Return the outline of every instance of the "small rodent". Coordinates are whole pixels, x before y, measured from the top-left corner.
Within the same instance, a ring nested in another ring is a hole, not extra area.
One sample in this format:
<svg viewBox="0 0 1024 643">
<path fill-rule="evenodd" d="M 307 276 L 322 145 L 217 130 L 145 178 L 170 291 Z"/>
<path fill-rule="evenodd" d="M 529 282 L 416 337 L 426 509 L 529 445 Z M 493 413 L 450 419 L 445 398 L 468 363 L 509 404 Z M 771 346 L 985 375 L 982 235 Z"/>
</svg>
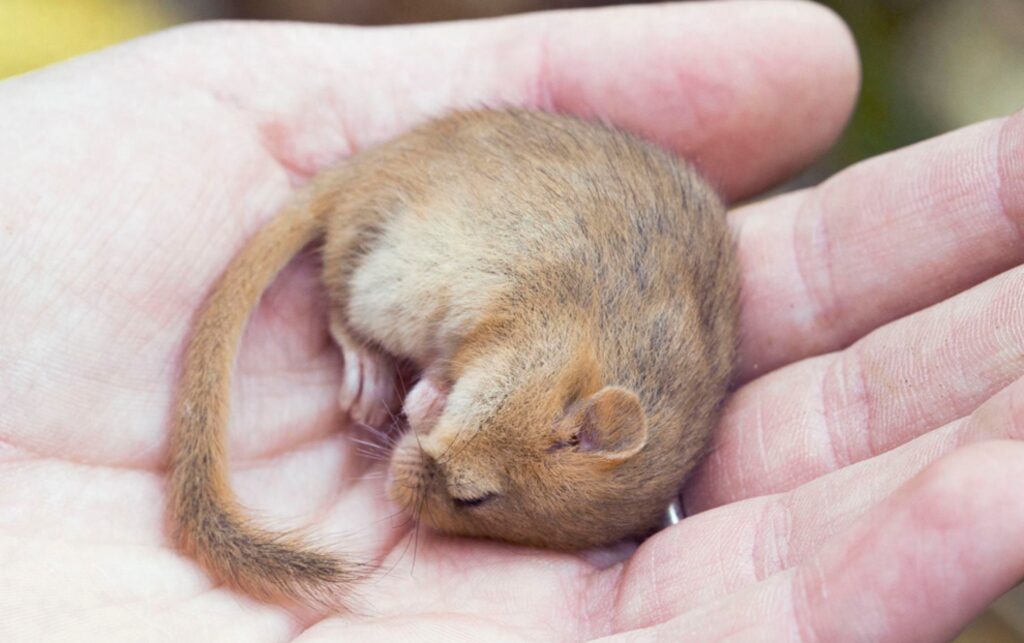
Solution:
<svg viewBox="0 0 1024 643">
<path fill-rule="evenodd" d="M 172 440 L 170 512 L 179 540 L 213 573 L 252 595 L 324 602 L 343 595 L 361 573 L 346 555 L 310 547 L 295 534 L 277 534 L 253 525 L 227 483 L 225 440 L 232 366 L 246 321 L 277 273 L 308 243 L 321 241 L 331 332 L 345 356 L 341 401 L 355 420 L 376 423 L 403 408 L 411 427 L 394 449 L 389 468 L 388 496 L 439 531 L 568 550 L 610 543 L 653 530 L 706 448 L 729 382 L 736 350 L 738 277 L 733 245 L 721 201 L 692 168 L 666 151 L 619 130 L 563 116 L 517 110 L 478 110 L 442 117 L 324 171 L 302 188 L 232 261 L 205 304 L 186 353 Z M 397 360 L 414 365 L 423 373 L 402 404 L 394 385 Z"/>
</svg>

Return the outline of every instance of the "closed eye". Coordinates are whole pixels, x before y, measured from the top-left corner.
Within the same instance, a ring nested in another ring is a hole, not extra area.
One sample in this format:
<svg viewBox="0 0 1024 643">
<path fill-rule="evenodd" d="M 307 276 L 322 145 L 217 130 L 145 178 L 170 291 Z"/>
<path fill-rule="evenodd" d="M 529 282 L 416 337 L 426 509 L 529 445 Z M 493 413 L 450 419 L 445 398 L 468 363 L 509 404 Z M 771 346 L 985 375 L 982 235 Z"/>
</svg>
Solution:
<svg viewBox="0 0 1024 643">
<path fill-rule="evenodd" d="M 456 507 L 461 508 L 469 508 L 481 505 L 491 500 L 498 495 L 495 493 L 488 493 L 477 497 L 469 498 L 459 498 L 453 497 L 452 500 Z"/>
</svg>

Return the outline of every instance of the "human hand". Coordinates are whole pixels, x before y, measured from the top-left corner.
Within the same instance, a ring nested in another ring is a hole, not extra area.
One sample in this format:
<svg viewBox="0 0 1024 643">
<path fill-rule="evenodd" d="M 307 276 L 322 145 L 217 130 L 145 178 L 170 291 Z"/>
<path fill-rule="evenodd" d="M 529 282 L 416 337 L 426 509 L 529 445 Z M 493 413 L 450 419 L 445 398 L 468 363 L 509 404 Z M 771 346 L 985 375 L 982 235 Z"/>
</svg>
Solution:
<svg viewBox="0 0 1024 643">
<path fill-rule="evenodd" d="M 0 179 L 0 297 L 7 313 L 0 321 L 0 527 L 0 640 L 57 637 L 260 639 L 374 638 L 577 639 L 606 635 L 705 640 L 727 631 L 753 638 L 897 639 L 946 637 L 1024 572 L 1024 547 L 1009 537 L 1024 516 L 1018 491 L 1024 458 L 1020 445 L 977 446 L 914 474 L 959 444 L 1020 430 L 1012 387 L 981 403 L 1020 375 L 1023 320 L 1013 305 L 1021 269 L 978 283 L 1021 262 L 1021 249 L 1009 223 L 1024 210 L 1021 119 L 982 125 L 851 170 L 823 187 L 734 211 L 744 268 L 743 385 L 728 405 L 716 451 L 687 491 L 688 508 L 707 510 L 650 539 L 626 562 L 600 571 L 581 557 L 419 533 L 390 518 L 377 463 L 359 456 L 335 404 L 340 360 L 328 341 L 312 256 L 296 262 L 266 295 L 240 351 L 231 428 L 233 483 L 243 501 L 279 522 L 299 525 L 313 515 L 319 532 L 343 535 L 387 570 L 360 588 L 361 617 L 300 614 L 254 602 L 217 584 L 171 546 L 164 523 L 164 451 L 180 356 L 195 312 L 229 258 L 297 184 L 328 164 L 445 109 L 483 104 L 512 104 L 603 117 L 693 157 L 731 200 L 753 194 L 805 164 L 835 137 L 852 103 L 858 72 L 849 39 L 832 17 L 812 5 L 758 2 L 556 13 L 483 23 L 379 30 L 272 25 L 208 25 L 167 32 L 0 85 L 7 167 Z M 823 426 L 852 441 L 842 461 L 807 448 Z M 842 368 L 873 355 L 860 389 L 846 394 Z M 1001 127 L 1005 161 L 996 163 L 996 130 Z M 891 319 L 952 297 L 899 323 Z M 926 369 L 932 380 L 902 384 Z M 823 417 L 818 389 L 831 395 Z"/>
</svg>

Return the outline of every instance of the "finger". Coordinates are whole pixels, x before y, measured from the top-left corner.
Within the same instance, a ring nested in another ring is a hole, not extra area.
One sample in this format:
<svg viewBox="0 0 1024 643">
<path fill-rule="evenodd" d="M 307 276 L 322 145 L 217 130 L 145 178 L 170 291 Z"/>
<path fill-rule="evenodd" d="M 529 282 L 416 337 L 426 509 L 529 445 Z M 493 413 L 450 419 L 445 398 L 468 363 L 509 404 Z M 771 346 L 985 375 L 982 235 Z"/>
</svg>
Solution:
<svg viewBox="0 0 1024 643">
<path fill-rule="evenodd" d="M 932 465 L 801 564 L 739 592 L 644 631 L 633 631 L 626 640 L 656 637 L 672 640 L 716 640 L 728 634 L 751 640 L 798 640 L 859 641 L 949 640 L 967 621 L 1024 576 L 1024 551 L 1019 538 L 1019 527 L 1024 521 L 1024 500 L 1019 493 L 1019 481 L 1024 473 L 1024 444 L 990 441 L 960 451 Z"/>
<path fill-rule="evenodd" d="M 746 379 L 800 358 L 842 348 L 879 325 L 933 304 L 1024 261 L 1024 110 L 1011 117 L 980 124 L 857 165 L 813 189 L 757 203 L 732 214 L 738 232 L 743 279 L 741 378 Z"/>
<path fill-rule="evenodd" d="M 1024 373 L 1024 311 L 1018 303 L 1024 298 L 1024 266 L 1003 274 L 938 305 L 882 327 L 843 351 L 793 364 L 743 386 L 728 403 L 715 436 L 711 453 L 696 473 L 687 490 L 687 507 L 697 511 L 743 498 L 786 490 L 826 473 L 882 453 L 974 410 L 977 406 Z"/>
<path fill-rule="evenodd" d="M 284 163 L 306 175 L 351 151 L 394 136 L 426 117 L 461 107 L 509 105 L 561 111 L 603 119 L 663 143 L 696 161 L 724 193 L 733 199 L 754 193 L 809 162 L 835 139 L 850 112 L 860 79 L 856 55 L 849 33 L 835 15 L 809 2 L 731 2 L 544 13 L 505 19 L 367 31 L 294 25 L 217 25 L 181 30 L 142 50 L 149 64 L 190 78 L 253 119 L 266 145 Z"/>
<path fill-rule="evenodd" d="M 617 588 L 616 625 L 623 630 L 644 627 L 667 620 L 673 615 L 722 598 L 805 561 L 817 551 L 821 543 L 848 528 L 866 512 L 934 462 L 962 446 L 991 439 L 1024 440 L 1024 378 L 1001 391 L 968 418 L 959 419 L 896 450 L 818 478 L 787 493 L 752 498 L 694 516 L 648 540 L 620 574 Z M 685 551 L 686 565 L 668 566 L 649 562 L 679 559 Z"/>
</svg>

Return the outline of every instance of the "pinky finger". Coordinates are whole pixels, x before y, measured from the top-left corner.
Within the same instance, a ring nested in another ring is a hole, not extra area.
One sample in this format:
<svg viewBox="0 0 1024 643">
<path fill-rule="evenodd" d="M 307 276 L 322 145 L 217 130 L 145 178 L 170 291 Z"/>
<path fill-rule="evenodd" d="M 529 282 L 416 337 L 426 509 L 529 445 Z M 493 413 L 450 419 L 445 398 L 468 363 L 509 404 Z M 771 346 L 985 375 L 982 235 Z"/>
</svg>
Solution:
<svg viewBox="0 0 1024 643">
<path fill-rule="evenodd" d="M 992 441 L 968 446 L 934 463 L 803 563 L 740 592 L 650 628 L 620 634 L 612 640 L 665 640 L 818 641 L 948 641 L 993 600 L 1024 577 L 1024 494 L 1020 493 L 1024 472 L 1024 443 Z"/>
</svg>

